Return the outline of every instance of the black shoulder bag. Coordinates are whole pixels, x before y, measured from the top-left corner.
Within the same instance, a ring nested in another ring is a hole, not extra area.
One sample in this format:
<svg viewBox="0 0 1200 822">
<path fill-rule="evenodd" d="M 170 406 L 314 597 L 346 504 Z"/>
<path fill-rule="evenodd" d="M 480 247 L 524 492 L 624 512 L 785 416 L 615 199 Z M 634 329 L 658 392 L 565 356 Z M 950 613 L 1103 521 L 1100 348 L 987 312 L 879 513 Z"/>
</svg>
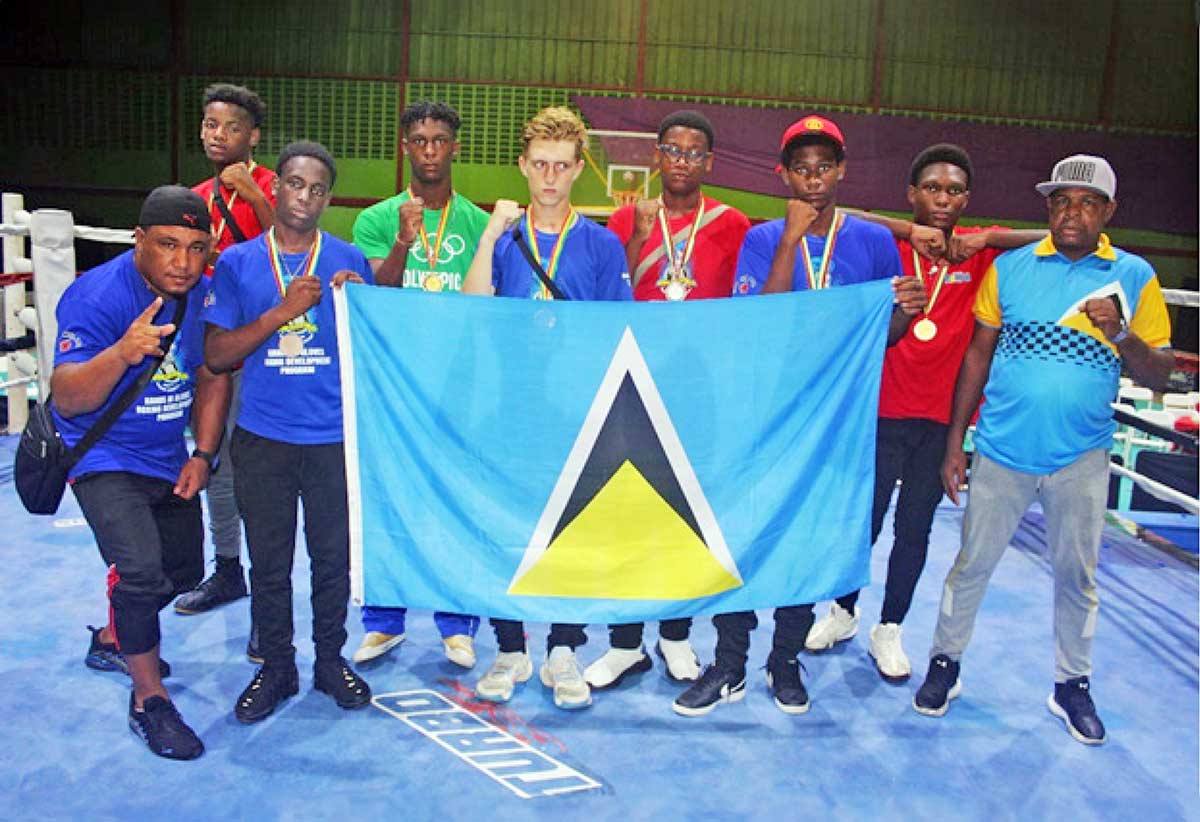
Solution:
<svg viewBox="0 0 1200 822">
<path fill-rule="evenodd" d="M 565 301 L 569 299 L 559 288 L 554 281 L 549 278 L 541 264 L 534 256 L 524 239 L 519 227 L 513 227 L 511 234 L 513 241 L 517 244 L 526 260 L 555 300 Z"/>
<path fill-rule="evenodd" d="M 247 237 L 234 218 L 231 211 L 221 195 L 220 190 L 220 179 L 217 175 L 213 181 L 213 199 L 236 243 L 241 243 L 246 241 Z"/>
<path fill-rule="evenodd" d="M 31 514 L 50 515 L 56 513 L 64 493 L 70 470 L 136 400 L 144 391 L 152 376 L 162 363 L 163 357 L 156 357 L 125 392 L 115 401 L 72 448 L 68 448 L 56 428 L 50 407 L 50 398 L 38 403 L 31 411 L 16 452 L 13 475 L 19 496 L 24 506 Z M 167 337 L 162 346 L 163 352 L 169 352 L 186 311 L 187 294 L 177 304 L 173 320 L 176 329 Z"/>
</svg>

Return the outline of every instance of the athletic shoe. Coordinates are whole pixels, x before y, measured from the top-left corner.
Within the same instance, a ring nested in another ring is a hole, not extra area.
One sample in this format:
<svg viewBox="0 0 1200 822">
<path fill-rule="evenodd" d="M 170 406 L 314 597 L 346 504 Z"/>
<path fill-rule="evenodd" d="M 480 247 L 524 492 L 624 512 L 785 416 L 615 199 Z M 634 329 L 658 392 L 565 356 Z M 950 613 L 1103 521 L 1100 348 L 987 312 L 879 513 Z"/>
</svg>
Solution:
<svg viewBox="0 0 1200 822">
<path fill-rule="evenodd" d="M 627 649 L 611 648 L 585 669 L 584 677 L 588 685 L 597 690 L 603 690 L 617 686 L 628 677 L 650 670 L 653 663 L 643 649 Z"/>
<path fill-rule="evenodd" d="M 816 622 L 810 630 L 805 643 L 806 649 L 810 651 L 821 651 L 829 649 L 838 643 L 852 638 L 856 635 L 859 622 L 860 610 L 856 605 L 853 614 L 842 608 L 836 601 L 831 604 L 828 614 Z"/>
<path fill-rule="evenodd" d="M 585 708 L 590 705 L 592 700 L 589 685 L 582 675 L 574 651 L 566 646 L 557 646 L 550 650 L 540 672 L 541 681 L 547 687 L 552 689 L 555 705 L 560 708 L 569 710 Z"/>
<path fill-rule="evenodd" d="M 240 695 L 235 705 L 234 714 L 240 722 L 248 724 L 260 721 L 270 715 L 282 702 L 298 693 L 298 674 L 295 664 L 275 666 L 263 665 L 257 670 L 253 679 Z"/>
<path fill-rule="evenodd" d="M 776 706 L 785 713 L 795 715 L 806 713 L 810 706 L 808 695 L 801 678 L 801 665 L 795 657 L 781 661 L 769 656 L 766 668 L 766 681 L 772 692 Z"/>
<path fill-rule="evenodd" d="M 91 639 L 88 651 L 84 660 L 86 666 L 95 670 L 109 672 L 120 672 L 129 676 L 128 664 L 124 656 L 118 649 L 115 643 L 103 643 L 99 638 L 102 630 L 89 625 L 88 629 L 91 633 Z M 160 657 L 159 662 L 159 674 L 161 679 L 168 678 L 171 674 L 171 666 Z"/>
<path fill-rule="evenodd" d="M 912 703 L 915 710 L 924 715 L 936 717 L 943 716 L 948 709 L 950 700 L 958 697 L 961 692 L 961 682 L 959 678 L 960 665 L 944 654 L 938 654 L 931 659 L 926 679 L 915 695 Z"/>
<path fill-rule="evenodd" d="M 314 663 L 313 676 L 315 689 L 331 696 L 339 707 L 348 710 L 359 709 L 369 704 L 371 697 L 371 690 L 367 682 L 360 677 L 341 656 L 325 660 L 319 659 Z"/>
<path fill-rule="evenodd" d="M 499 703 L 505 703 L 511 699 L 516 684 L 525 682 L 532 676 L 533 668 L 528 652 L 500 652 L 493 664 L 476 685 L 475 690 L 476 696 L 483 700 Z"/>
<path fill-rule="evenodd" d="M 131 692 L 128 719 L 130 729 L 145 742 L 152 752 L 161 757 L 178 760 L 193 760 L 204 754 L 204 744 L 184 721 L 171 701 L 160 696 L 151 696 L 144 701 L 142 710 L 136 710 L 134 696 Z"/>
<path fill-rule="evenodd" d="M 664 661 L 668 678 L 677 683 L 693 683 L 699 678 L 701 669 L 699 660 L 690 642 L 686 640 L 673 641 L 660 638 L 656 646 L 656 654 Z"/>
<path fill-rule="evenodd" d="M 248 593 L 240 563 L 235 561 L 218 562 L 216 570 L 193 590 L 183 594 L 176 599 L 174 608 L 177 613 L 184 615 L 191 615 L 205 612 L 217 607 L 246 597 Z"/>
<path fill-rule="evenodd" d="M 453 663 L 465 669 L 473 668 L 477 660 L 476 654 L 472 637 L 464 634 L 456 634 L 448 637 L 444 637 L 442 641 L 446 658 Z"/>
<path fill-rule="evenodd" d="M 745 695 L 745 672 L 731 672 L 712 664 L 707 667 L 697 681 L 686 691 L 674 700 L 672 707 L 676 713 L 686 716 L 699 716 L 709 713 L 722 702 L 732 703 L 742 700 Z"/>
<path fill-rule="evenodd" d="M 404 641 L 407 635 L 403 633 L 394 635 L 380 632 L 368 631 L 364 636 L 358 649 L 354 652 L 352 659 L 354 663 L 361 664 L 376 659 L 385 655 Z"/>
<path fill-rule="evenodd" d="M 252 624 L 250 635 L 247 642 L 246 651 L 246 657 L 252 663 L 258 665 L 264 664 L 264 659 L 259 648 L 259 633 L 256 625 Z"/>
<path fill-rule="evenodd" d="M 872 627 L 870 631 L 869 651 L 881 676 L 887 681 L 900 681 L 908 679 L 911 674 L 911 664 L 903 649 L 901 641 L 902 627 L 897 623 L 881 623 Z"/>
<path fill-rule="evenodd" d="M 1106 732 L 1103 724 L 1098 716 L 1090 695 L 1090 684 L 1087 675 L 1071 679 L 1063 683 L 1056 683 L 1053 693 L 1048 697 L 1047 705 L 1051 713 L 1062 720 L 1071 736 L 1078 741 L 1087 745 L 1101 745 L 1107 740 Z"/>
</svg>

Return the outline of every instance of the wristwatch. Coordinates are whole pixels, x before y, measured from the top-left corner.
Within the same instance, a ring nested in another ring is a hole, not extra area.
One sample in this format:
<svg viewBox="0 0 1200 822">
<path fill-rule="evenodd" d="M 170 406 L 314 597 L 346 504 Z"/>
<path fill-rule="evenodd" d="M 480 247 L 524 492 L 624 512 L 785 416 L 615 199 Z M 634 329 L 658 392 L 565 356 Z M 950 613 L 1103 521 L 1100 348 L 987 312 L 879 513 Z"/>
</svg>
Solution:
<svg viewBox="0 0 1200 822">
<path fill-rule="evenodd" d="M 1124 341 L 1130 334 L 1129 327 L 1122 318 L 1120 331 L 1110 340 L 1112 344 L 1117 345 Z"/>
<path fill-rule="evenodd" d="M 191 458 L 199 458 L 205 461 L 209 468 L 209 473 L 215 473 L 219 466 L 218 454 L 197 448 L 191 452 Z"/>
</svg>

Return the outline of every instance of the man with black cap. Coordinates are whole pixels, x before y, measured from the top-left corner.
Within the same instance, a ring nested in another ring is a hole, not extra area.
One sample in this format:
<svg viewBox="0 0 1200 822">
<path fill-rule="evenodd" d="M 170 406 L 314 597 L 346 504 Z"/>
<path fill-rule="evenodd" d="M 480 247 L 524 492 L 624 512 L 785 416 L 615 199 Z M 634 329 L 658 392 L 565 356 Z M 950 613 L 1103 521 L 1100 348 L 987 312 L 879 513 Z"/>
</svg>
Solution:
<svg viewBox="0 0 1200 822">
<path fill-rule="evenodd" d="M 891 278 L 896 304 L 888 334 L 889 346 L 902 337 L 927 300 L 921 279 L 903 276 L 899 255 L 888 229 L 841 212 L 837 207 L 837 190 L 846 170 L 845 140 L 839 127 L 827 118 L 811 114 L 793 123 L 782 135 L 777 173 L 790 193 L 785 218 L 761 224 L 748 231 L 739 254 L 733 288 L 733 297 L 775 292 L 822 289 Z M 718 636 L 714 661 L 695 684 L 675 700 L 672 708 L 681 715 L 696 716 L 708 713 L 723 702 L 736 702 L 745 696 L 745 669 L 751 633 L 757 625 L 755 613 L 749 611 L 716 615 L 713 620 Z M 766 679 L 777 708 L 793 716 L 807 712 L 810 703 L 797 660 L 814 620 L 813 603 L 776 607 L 773 644 L 767 663 Z"/>
<path fill-rule="evenodd" d="M 228 377 L 214 375 L 203 366 L 201 300 L 190 294 L 202 275 L 210 250 L 209 220 L 203 199 L 185 188 L 165 185 L 152 191 L 141 208 L 133 249 L 79 277 L 64 293 L 57 307 L 58 339 L 51 383 L 55 422 L 68 446 L 73 446 L 149 367 L 155 369 L 144 390 L 71 470 L 69 480 L 109 571 L 112 623 L 96 633 L 93 640 L 118 649 L 133 683 L 129 709 L 129 726 L 158 756 L 191 760 L 203 754 L 204 745 L 178 714 L 161 681 L 168 666 L 160 661 L 158 611 L 201 579 L 203 568 L 203 523 L 197 494 L 207 483 L 221 434 L 228 401 Z M 190 419 L 197 447 L 189 456 L 183 433 Z"/>
<path fill-rule="evenodd" d="M 1055 687 L 1046 704 L 1078 742 L 1101 745 L 1107 736 L 1090 695 L 1091 649 L 1098 613 L 1096 574 L 1100 539 L 1106 511 L 1110 443 L 1115 429 L 1110 404 L 1116 394 L 1122 366 L 1147 386 L 1163 386 L 1173 366 L 1167 310 L 1154 271 L 1144 259 L 1113 247 L 1102 230 L 1116 210 L 1116 176 L 1108 162 L 1101 157 L 1074 154 L 1055 165 L 1050 180 L 1035 186 L 1048 205 L 1050 236 L 998 258 L 985 275 L 974 304 L 975 330 L 957 379 L 942 474 L 944 490 L 955 503 L 967 469 L 962 442 L 971 417 L 986 392 L 974 439 L 975 454 L 960 551 L 945 582 L 926 680 L 913 698 L 916 712 L 941 717 L 961 691 L 959 667 L 990 577 L 1027 508 L 1037 498 L 1045 514 L 1049 560 L 1054 572 Z"/>
</svg>

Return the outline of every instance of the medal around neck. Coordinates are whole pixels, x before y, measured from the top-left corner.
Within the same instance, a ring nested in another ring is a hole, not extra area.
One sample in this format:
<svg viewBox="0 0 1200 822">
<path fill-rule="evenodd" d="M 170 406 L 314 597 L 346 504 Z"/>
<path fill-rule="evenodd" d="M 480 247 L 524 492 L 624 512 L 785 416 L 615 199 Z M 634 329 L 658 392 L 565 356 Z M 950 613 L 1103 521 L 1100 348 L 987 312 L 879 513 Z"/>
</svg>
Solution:
<svg viewBox="0 0 1200 822">
<path fill-rule="evenodd" d="M 290 358 L 299 356 L 303 351 L 304 343 L 300 335 L 292 332 L 280 333 L 279 342 L 279 347 L 284 356 Z"/>
<path fill-rule="evenodd" d="M 938 332 L 937 325 L 931 320 L 926 317 L 915 323 L 913 327 L 913 334 L 920 342 L 927 342 L 935 338 Z"/>
<path fill-rule="evenodd" d="M 433 273 L 426 275 L 422 282 L 422 289 L 428 292 L 440 292 L 444 289 L 441 277 Z"/>
</svg>

